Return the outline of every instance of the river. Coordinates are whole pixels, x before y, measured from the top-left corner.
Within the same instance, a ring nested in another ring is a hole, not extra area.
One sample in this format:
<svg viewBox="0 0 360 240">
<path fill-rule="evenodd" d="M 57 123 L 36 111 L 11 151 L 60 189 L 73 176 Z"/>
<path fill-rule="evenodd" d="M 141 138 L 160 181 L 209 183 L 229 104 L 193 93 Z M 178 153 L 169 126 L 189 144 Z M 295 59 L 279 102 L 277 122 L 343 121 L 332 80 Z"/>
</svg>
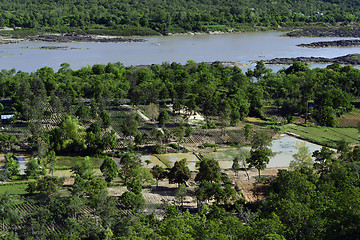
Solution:
<svg viewBox="0 0 360 240">
<path fill-rule="evenodd" d="M 282 37 L 283 32 L 257 32 L 255 33 L 240 33 L 216 35 L 194 35 L 172 36 L 161 36 L 145 37 L 146 42 L 110 43 L 59 43 L 37 42 L 23 42 L 12 44 L 0 45 L 0 69 L 10 69 L 14 68 L 25 72 L 32 72 L 44 66 L 48 66 L 58 70 L 61 63 L 69 63 L 72 69 L 78 69 L 84 66 L 96 64 L 106 64 L 109 62 L 122 62 L 125 66 L 136 65 L 159 64 L 165 62 L 178 62 L 183 64 L 190 60 L 198 62 L 229 61 L 239 61 L 245 64 L 252 60 L 272 59 L 278 57 L 310 57 L 310 56 L 331 58 L 348 54 L 360 52 L 360 47 L 309 48 L 296 47 L 296 45 L 302 43 L 309 43 L 317 41 L 325 41 L 345 39 L 351 38 L 296 38 Z M 44 46 L 68 47 L 68 50 L 39 49 Z M 282 66 L 276 66 L 272 68 L 277 71 Z M 241 69 L 246 70 L 249 66 L 245 66 Z"/>
</svg>

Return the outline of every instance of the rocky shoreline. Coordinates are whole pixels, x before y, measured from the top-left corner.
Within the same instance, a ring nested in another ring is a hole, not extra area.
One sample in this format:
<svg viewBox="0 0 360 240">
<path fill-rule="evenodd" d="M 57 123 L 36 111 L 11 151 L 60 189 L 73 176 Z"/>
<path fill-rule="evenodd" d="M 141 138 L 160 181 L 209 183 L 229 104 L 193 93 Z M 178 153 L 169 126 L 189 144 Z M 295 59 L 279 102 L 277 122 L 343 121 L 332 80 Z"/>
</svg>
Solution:
<svg viewBox="0 0 360 240">
<path fill-rule="evenodd" d="M 317 48 L 336 47 L 351 47 L 360 46 L 360 40 L 338 40 L 336 41 L 326 41 L 314 42 L 307 44 L 299 44 L 296 46 L 302 47 L 313 48 Z"/>
<path fill-rule="evenodd" d="M 290 65 L 297 61 L 305 62 L 306 63 L 335 63 L 347 65 L 360 65 L 360 54 L 350 54 L 348 55 L 334 58 L 314 57 L 307 57 L 287 58 L 276 58 L 269 60 L 263 60 L 262 62 L 265 64 L 283 64 Z"/>
<path fill-rule="evenodd" d="M 349 37 L 360 38 L 360 28 L 358 27 L 355 27 L 351 28 L 305 28 L 296 30 L 285 34 L 285 36 L 292 37 Z"/>
<path fill-rule="evenodd" d="M 109 43 L 130 42 L 145 42 L 146 40 L 145 39 L 133 38 L 114 37 L 108 36 L 96 36 L 88 35 L 66 34 L 57 34 L 41 35 L 26 37 L 21 38 L 6 34 L 7 35 L 0 35 L 2 38 L 0 41 L 0 43 L 4 44 L 9 43 L 13 43 L 23 41 L 32 41 L 55 42 L 67 43 L 72 42 L 96 42 Z"/>
</svg>

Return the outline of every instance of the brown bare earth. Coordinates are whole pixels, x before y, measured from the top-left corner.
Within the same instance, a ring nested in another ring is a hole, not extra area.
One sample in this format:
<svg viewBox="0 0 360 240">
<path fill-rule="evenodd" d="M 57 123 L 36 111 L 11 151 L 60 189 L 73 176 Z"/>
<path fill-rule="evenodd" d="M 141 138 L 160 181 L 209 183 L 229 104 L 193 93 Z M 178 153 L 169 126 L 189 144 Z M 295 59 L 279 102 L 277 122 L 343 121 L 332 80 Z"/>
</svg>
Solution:
<svg viewBox="0 0 360 240">
<path fill-rule="evenodd" d="M 233 171 L 227 171 L 228 176 L 233 179 L 234 184 L 241 190 L 243 196 L 247 202 L 253 202 L 258 200 L 263 197 L 263 194 L 260 192 L 257 194 L 254 193 L 254 185 L 256 182 L 258 178 L 258 173 L 257 169 L 249 169 L 248 172 L 250 179 L 247 178 L 245 171 L 239 171 L 238 176 L 236 177 Z M 261 177 L 265 177 L 271 179 L 275 178 L 279 169 L 289 169 L 286 167 L 281 167 L 279 168 L 268 168 L 262 171 L 261 172 Z M 263 185 L 260 184 L 256 185 L 258 186 L 258 187 Z"/>
<path fill-rule="evenodd" d="M 165 208 L 166 204 L 173 203 L 176 201 L 175 196 L 175 191 L 177 187 L 177 184 L 169 184 L 167 180 L 159 181 L 159 187 L 154 186 L 143 190 L 143 195 L 147 205 L 150 205 L 151 210 L 151 206 L 157 209 Z M 258 200 L 262 198 L 262 193 L 254 194 L 254 185 L 258 177 L 258 171 L 254 169 L 247 170 L 251 179 L 249 181 L 247 177 L 245 171 L 239 171 L 238 176 L 235 176 L 234 172 L 230 170 L 225 171 L 228 175 L 233 181 L 234 185 L 241 191 L 241 195 L 238 197 L 244 197 L 247 202 L 253 202 Z M 188 191 L 188 196 L 185 198 L 184 205 L 185 208 L 197 208 L 196 200 L 191 196 L 195 189 L 195 182 L 189 180 L 187 189 Z M 266 177 L 272 179 L 276 176 L 279 169 L 288 169 L 285 167 L 280 168 L 268 168 L 262 171 L 261 172 L 261 177 Z M 109 189 L 109 194 L 119 196 L 125 191 L 125 187 L 123 188 Z M 258 187 L 263 185 L 259 184 L 258 183 Z M 151 211 L 149 209 L 146 211 Z"/>
<path fill-rule="evenodd" d="M 357 127 L 357 126 L 360 122 L 360 110 L 356 108 L 354 110 L 348 113 L 343 114 L 340 118 L 338 118 L 339 123 L 339 127 Z"/>
</svg>

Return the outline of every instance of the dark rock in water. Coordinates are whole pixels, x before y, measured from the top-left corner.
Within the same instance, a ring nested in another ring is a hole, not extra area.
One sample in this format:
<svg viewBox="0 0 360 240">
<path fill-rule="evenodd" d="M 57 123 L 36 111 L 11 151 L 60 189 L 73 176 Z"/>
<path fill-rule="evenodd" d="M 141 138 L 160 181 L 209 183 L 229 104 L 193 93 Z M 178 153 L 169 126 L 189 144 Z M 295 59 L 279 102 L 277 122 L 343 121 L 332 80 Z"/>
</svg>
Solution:
<svg viewBox="0 0 360 240">
<path fill-rule="evenodd" d="M 65 34 L 63 35 L 41 35 L 34 37 L 29 37 L 28 40 L 35 41 L 56 42 L 114 42 L 145 42 L 145 40 L 143 39 L 136 39 L 117 37 L 103 37 L 97 36 L 83 35 L 69 34 Z"/>
<path fill-rule="evenodd" d="M 55 42 L 60 42 L 64 43 L 73 42 L 105 42 L 103 43 L 110 42 L 114 43 L 119 42 L 145 42 L 145 40 L 143 39 L 128 38 L 118 37 L 112 37 L 96 36 L 86 35 L 68 34 L 64 34 L 62 35 L 40 35 L 36 36 L 26 37 L 23 39 L 30 41 L 34 41 Z M 13 39 L 17 39 L 17 37 L 13 36 L 12 37 Z"/>
<path fill-rule="evenodd" d="M 312 57 L 307 57 L 287 58 L 276 58 L 269 60 L 263 60 L 262 62 L 265 64 L 285 64 L 290 65 L 297 61 L 299 61 L 307 63 L 337 63 L 347 65 L 360 65 L 360 54 L 349 54 L 349 55 L 337 57 L 335 58 Z"/>
<path fill-rule="evenodd" d="M 305 28 L 297 30 L 287 33 L 286 36 L 291 37 L 352 37 L 359 38 L 360 36 L 360 28 Z"/>
<path fill-rule="evenodd" d="M 360 46 L 360 40 L 340 40 L 336 41 L 326 41 L 314 42 L 307 44 L 298 44 L 297 46 L 303 47 L 314 48 L 333 47 L 347 47 Z"/>
</svg>

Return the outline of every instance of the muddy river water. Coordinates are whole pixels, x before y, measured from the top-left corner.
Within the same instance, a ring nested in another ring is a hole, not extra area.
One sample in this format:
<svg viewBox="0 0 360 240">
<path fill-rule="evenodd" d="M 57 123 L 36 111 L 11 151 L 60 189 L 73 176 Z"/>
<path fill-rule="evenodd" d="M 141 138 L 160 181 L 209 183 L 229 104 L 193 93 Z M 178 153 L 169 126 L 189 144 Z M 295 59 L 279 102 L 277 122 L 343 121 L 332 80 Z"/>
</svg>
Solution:
<svg viewBox="0 0 360 240">
<path fill-rule="evenodd" d="M 313 56 L 330 58 L 360 52 L 360 47 L 307 48 L 295 46 L 301 43 L 309 43 L 317 41 L 325 41 L 345 39 L 350 38 L 296 38 L 282 37 L 283 32 L 257 32 L 253 33 L 240 33 L 216 35 L 194 35 L 145 37 L 146 42 L 94 43 L 62 43 L 36 42 L 26 41 L 14 44 L 10 44 L 0 45 L 0 69 L 14 69 L 29 72 L 35 71 L 41 67 L 48 66 L 58 70 L 61 63 L 69 63 L 72 69 L 78 69 L 84 66 L 96 64 L 106 64 L 109 62 L 122 62 L 125 66 L 136 65 L 159 64 L 165 62 L 178 62 L 184 64 L 189 60 L 193 60 L 197 62 L 229 61 L 239 61 L 240 63 L 247 64 L 252 60 L 257 60 L 270 59 L 278 57 L 297 57 L 301 56 L 308 57 Z M 241 69 L 245 70 L 250 66 L 246 65 Z M 277 70 L 282 67 L 275 66 L 273 70 Z"/>
</svg>

